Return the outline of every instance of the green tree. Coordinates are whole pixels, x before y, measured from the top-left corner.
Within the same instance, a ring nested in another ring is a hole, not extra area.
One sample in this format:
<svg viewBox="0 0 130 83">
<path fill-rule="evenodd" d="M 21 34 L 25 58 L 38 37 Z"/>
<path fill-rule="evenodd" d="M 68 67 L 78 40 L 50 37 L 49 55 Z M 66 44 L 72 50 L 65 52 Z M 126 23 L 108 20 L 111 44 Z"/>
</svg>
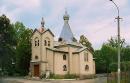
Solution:
<svg viewBox="0 0 130 83">
<path fill-rule="evenodd" d="M 32 30 L 28 28 L 27 28 L 22 24 L 24 23 L 18 22 L 17 22 L 13 25 L 14 27 L 17 40 L 16 51 L 16 69 L 17 73 L 19 73 L 21 75 L 27 75 L 29 71 L 30 62 L 31 58 L 31 40 Z"/>
<path fill-rule="evenodd" d="M 101 73 L 102 72 L 110 72 L 110 71 L 109 67 L 111 63 L 118 61 L 117 60 L 116 56 L 117 52 L 116 48 L 114 48 L 112 47 L 107 44 L 103 44 L 101 50 L 97 50 L 94 52 L 94 56 L 96 59 L 96 66 L 97 72 Z"/>
<path fill-rule="evenodd" d="M 108 43 L 107 44 L 115 48 L 119 47 L 118 46 L 118 41 L 117 37 L 111 37 L 108 41 Z M 120 46 L 121 48 L 125 46 L 125 39 L 120 39 Z"/>
<path fill-rule="evenodd" d="M 81 35 L 80 38 L 79 42 L 84 46 L 88 48 L 93 54 L 94 50 L 91 43 L 89 41 L 84 35 Z"/>
<path fill-rule="evenodd" d="M 130 47 L 128 46 L 124 47 L 123 47 L 121 51 L 121 61 L 130 61 Z"/>
<path fill-rule="evenodd" d="M 12 61 L 14 57 L 15 51 L 14 47 L 16 43 L 14 35 L 15 35 L 14 32 L 14 30 L 11 24 L 9 19 L 4 15 L 3 15 L 1 16 L 0 17 L 0 68 L 2 69 L 3 73 L 6 72 L 9 74 L 11 73 L 11 69 L 13 68 L 12 65 Z"/>
</svg>

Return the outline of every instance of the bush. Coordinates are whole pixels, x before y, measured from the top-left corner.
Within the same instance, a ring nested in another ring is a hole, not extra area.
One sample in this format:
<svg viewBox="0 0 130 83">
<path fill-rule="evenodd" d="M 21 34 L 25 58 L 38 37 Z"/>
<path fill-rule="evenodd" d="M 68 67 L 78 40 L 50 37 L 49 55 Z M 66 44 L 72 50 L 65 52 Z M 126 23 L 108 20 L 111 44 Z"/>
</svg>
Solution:
<svg viewBox="0 0 130 83">
<path fill-rule="evenodd" d="M 78 76 L 74 74 L 67 74 L 63 77 L 66 79 L 73 79 L 78 78 Z"/>
<path fill-rule="evenodd" d="M 52 79 L 73 79 L 78 78 L 78 76 L 74 74 L 70 74 L 62 75 L 57 75 L 51 74 L 50 77 Z"/>
</svg>

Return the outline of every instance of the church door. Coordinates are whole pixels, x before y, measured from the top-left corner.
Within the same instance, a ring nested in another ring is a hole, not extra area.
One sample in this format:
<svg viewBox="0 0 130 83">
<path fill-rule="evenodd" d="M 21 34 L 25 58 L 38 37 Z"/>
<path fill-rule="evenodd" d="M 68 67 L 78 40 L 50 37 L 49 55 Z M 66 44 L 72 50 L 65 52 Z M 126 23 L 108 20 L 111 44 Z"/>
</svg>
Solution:
<svg viewBox="0 0 130 83">
<path fill-rule="evenodd" d="M 39 69 L 39 65 L 37 64 L 38 65 L 34 65 L 34 75 L 35 77 L 39 77 L 39 72 L 40 74 Z"/>
</svg>

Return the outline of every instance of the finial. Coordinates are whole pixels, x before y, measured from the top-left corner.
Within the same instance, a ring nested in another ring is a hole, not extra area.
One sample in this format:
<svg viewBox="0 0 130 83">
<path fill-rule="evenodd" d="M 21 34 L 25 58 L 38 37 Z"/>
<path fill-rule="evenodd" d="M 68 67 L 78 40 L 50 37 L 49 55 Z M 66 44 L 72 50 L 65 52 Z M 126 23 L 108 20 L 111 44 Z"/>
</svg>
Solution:
<svg viewBox="0 0 130 83">
<path fill-rule="evenodd" d="M 67 14 L 67 8 L 65 8 L 65 14 Z"/>
<path fill-rule="evenodd" d="M 42 16 L 41 26 L 44 27 L 45 22 L 43 17 Z"/>
<path fill-rule="evenodd" d="M 65 10 L 65 15 L 63 17 L 64 20 L 69 20 L 69 16 L 66 9 Z"/>
</svg>

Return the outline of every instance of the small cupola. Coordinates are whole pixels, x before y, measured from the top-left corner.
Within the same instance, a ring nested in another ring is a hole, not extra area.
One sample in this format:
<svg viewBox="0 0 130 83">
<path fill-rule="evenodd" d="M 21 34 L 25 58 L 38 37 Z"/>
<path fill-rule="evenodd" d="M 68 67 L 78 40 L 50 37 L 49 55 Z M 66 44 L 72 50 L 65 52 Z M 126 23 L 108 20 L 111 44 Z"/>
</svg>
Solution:
<svg viewBox="0 0 130 83">
<path fill-rule="evenodd" d="M 65 15 L 63 17 L 64 20 L 69 20 L 69 13 L 68 15 L 67 11 L 65 11 Z"/>
<path fill-rule="evenodd" d="M 37 30 L 41 33 L 45 31 L 45 26 L 44 28 L 45 22 L 43 16 L 41 22 L 41 27 Z"/>
<path fill-rule="evenodd" d="M 74 42 L 74 38 L 73 34 L 69 25 L 69 21 L 68 23 L 69 19 L 69 15 L 66 10 L 65 13 L 63 16 L 64 24 L 59 38 L 59 41 L 72 42 Z"/>
</svg>

